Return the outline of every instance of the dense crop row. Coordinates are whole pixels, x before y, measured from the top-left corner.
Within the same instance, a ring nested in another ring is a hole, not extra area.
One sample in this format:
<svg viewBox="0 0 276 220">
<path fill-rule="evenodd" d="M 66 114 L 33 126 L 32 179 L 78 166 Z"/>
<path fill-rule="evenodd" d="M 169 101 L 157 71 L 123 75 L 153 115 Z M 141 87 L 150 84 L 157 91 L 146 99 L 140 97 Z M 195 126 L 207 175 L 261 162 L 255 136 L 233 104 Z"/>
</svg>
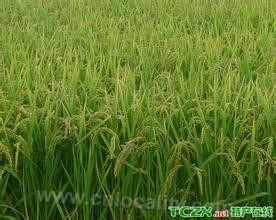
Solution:
<svg viewBox="0 0 276 220">
<path fill-rule="evenodd" d="M 1 0 L 0 5 L 0 147 L 2 178 L 0 182 L 0 218 L 17 219 L 153 219 L 169 218 L 168 211 L 155 208 L 117 206 L 105 200 L 104 204 L 92 205 L 73 201 L 57 202 L 51 199 L 47 202 L 38 197 L 37 192 L 69 192 L 83 194 L 88 201 L 95 194 L 109 198 L 117 194 L 134 199 L 140 197 L 148 204 L 149 198 L 168 197 L 187 205 L 212 203 L 223 205 L 275 206 L 275 154 L 276 130 L 275 21 L 276 1 L 270 0 L 226 0 L 222 1 L 184 0 L 125 1 L 121 0 L 46 0 Z"/>
</svg>

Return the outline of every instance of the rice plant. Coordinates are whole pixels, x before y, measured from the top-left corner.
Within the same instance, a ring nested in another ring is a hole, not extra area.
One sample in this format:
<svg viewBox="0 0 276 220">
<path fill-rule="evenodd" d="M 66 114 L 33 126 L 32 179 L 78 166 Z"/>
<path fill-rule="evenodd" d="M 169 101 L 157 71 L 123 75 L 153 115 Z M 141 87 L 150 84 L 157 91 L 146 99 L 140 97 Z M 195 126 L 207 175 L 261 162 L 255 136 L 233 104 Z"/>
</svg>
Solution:
<svg viewBox="0 0 276 220">
<path fill-rule="evenodd" d="M 0 5 L 0 199 L 0 219 L 171 219 L 167 208 L 172 201 L 180 205 L 195 205 L 214 204 L 219 207 L 242 206 L 275 206 L 276 202 L 276 64 L 275 23 L 276 1 L 270 0 L 151 0 L 46 0 L 1 0 Z"/>
</svg>

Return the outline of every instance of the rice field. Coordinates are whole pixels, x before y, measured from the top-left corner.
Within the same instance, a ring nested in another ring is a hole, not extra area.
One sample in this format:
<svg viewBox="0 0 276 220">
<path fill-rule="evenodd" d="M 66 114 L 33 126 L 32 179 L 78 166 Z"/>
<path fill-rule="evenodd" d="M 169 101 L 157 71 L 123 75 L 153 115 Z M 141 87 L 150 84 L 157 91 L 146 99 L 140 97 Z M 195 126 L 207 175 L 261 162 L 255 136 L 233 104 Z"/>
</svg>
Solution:
<svg viewBox="0 0 276 220">
<path fill-rule="evenodd" d="M 0 186 L 0 219 L 27 219 L 171 219 L 165 200 L 178 201 L 180 205 L 215 205 L 219 207 L 240 206 L 276 206 L 276 33 L 275 29 L 276 1 L 270 0 L 114 0 L 1 0 L 0 5 Z M 162 202 L 161 207 L 156 206 L 156 201 Z"/>
</svg>

